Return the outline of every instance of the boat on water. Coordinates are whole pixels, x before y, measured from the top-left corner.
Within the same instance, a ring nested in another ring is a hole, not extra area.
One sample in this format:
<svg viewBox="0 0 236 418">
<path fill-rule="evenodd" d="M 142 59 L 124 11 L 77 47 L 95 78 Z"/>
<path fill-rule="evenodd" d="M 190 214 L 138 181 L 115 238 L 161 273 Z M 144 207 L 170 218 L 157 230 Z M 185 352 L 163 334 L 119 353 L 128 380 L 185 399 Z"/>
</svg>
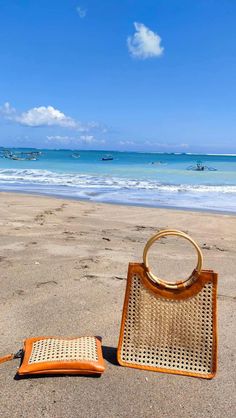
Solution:
<svg viewBox="0 0 236 418">
<path fill-rule="evenodd" d="M 6 149 L 3 149 L 1 152 L 1 158 L 11 158 L 9 157 L 13 156 L 13 154 L 10 150 Z"/>
<path fill-rule="evenodd" d="M 71 156 L 76 159 L 80 158 L 80 154 L 78 153 L 73 153 Z"/>
<path fill-rule="evenodd" d="M 17 151 L 13 153 L 12 151 L 8 149 L 3 149 L 0 156 L 2 158 L 10 159 L 16 161 L 37 161 L 39 156 L 42 155 L 42 152 L 36 151 L 27 152 L 25 151 Z"/>
<path fill-rule="evenodd" d="M 197 161 L 195 165 L 190 165 L 192 166 L 187 167 L 187 170 L 196 171 L 217 171 L 217 169 L 213 167 L 211 167 L 204 165 L 202 161 Z"/>
<path fill-rule="evenodd" d="M 36 161 L 39 160 L 35 157 L 21 157 L 16 155 L 12 155 L 14 156 L 10 157 L 11 160 L 18 161 Z"/>
<path fill-rule="evenodd" d="M 105 155 L 100 159 L 103 161 L 109 161 L 114 160 L 113 156 L 111 155 L 107 155 L 109 154 Z"/>
<path fill-rule="evenodd" d="M 149 164 L 154 165 L 166 165 L 166 163 L 162 161 L 153 161 Z"/>
</svg>

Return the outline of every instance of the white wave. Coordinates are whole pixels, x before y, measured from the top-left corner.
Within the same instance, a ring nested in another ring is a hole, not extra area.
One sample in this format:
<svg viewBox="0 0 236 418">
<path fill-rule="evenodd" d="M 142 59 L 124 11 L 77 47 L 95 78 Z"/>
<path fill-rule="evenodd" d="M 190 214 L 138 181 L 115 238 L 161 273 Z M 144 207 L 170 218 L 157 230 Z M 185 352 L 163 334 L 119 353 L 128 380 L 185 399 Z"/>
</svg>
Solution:
<svg viewBox="0 0 236 418">
<path fill-rule="evenodd" d="M 155 190 L 161 192 L 169 192 L 182 193 L 186 192 L 199 193 L 229 193 L 233 194 L 236 193 L 236 185 L 206 185 L 202 184 L 198 185 L 182 184 L 164 184 L 157 181 L 150 180 L 130 179 L 105 176 L 95 176 L 75 173 L 55 172 L 44 170 L 16 169 L 0 169 L 0 184 L 18 184 L 25 185 L 58 186 L 75 187 L 79 189 L 88 188 L 107 190 L 123 190 L 127 189 L 134 190 Z"/>
<path fill-rule="evenodd" d="M 236 155 L 236 154 L 232 154 L 228 153 L 230 154 L 225 153 L 227 154 L 217 153 L 208 153 L 204 154 L 198 153 L 194 153 L 186 152 L 188 153 L 183 153 L 187 155 L 192 155 L 207 156 L 230 156 L 235 157 Z"/>
<path fill-rule="evenodd" d="M 218 154 L 208 153 L 210 154 L 206 154 L 204 155 L 211 156 L 224 156 L 235 157 L 236 155 L 236 154 Z"/>
</svg>

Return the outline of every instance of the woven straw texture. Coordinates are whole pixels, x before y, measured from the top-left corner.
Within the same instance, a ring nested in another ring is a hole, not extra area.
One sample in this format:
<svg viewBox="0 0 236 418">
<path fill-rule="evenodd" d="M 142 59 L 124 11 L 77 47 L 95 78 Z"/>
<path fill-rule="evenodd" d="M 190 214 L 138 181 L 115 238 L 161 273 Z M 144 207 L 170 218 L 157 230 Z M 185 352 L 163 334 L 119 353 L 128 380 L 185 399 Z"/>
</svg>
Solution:
<svg viewBox="0 0 236 418">
<path fill-rule="evenodd" d="M 28 364 L 34 364 L 46 362 L 69 361 L 82 361 L 87 360 L 94 361 L 98 360 L 98 355 L 97 350 L 96 339 L 93 337 L 82 337 L 75 339 L 57 339 L 51 338 L 39 340 L 34 342 L 32 347 L 32 351 L 29 360 Z"/>
<path fill-rule="evenodd" d="M 143 285 L 138 274 L 134 274 L 132 277 L 127 310 L 124 324 L 124 328 L 120 353 L 120 359 L 124 365 L 134 365 L 133 367 L 147 368 L 176 373 L 196 375 L 208 375 L 212 373 L 213 351 L 213 309 L 212 305 L 213 287 L 212 282 L 208 282 L 197 294 L 189 298 L 182 300 L 167 299 L 154 294 Z"/>
</svg>

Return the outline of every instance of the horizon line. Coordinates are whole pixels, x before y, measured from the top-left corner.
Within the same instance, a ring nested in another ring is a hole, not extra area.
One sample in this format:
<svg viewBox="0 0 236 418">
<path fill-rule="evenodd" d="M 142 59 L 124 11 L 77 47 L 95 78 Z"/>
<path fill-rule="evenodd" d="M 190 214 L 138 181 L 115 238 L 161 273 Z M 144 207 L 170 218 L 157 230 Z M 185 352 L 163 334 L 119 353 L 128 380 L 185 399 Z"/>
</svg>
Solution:
<svg viewBox="0 0 236 418">
<path fill-rule="evenodd" d="M 217 153 L 189 152 L 184 152 L 162 151 L 139 151 L 123 150 L 119 150 L 97 149 L 90 149 L 68 148 L 44 148 L 36 147 L 28 146 L 30 147 L 22 146 L 24 147 L 8 146 L 10 147 L 2 146 L 0 144 L 0 149 L 34 149 L 38 150 L 55 151 L 69 151 L 90 152 L 99 152 L 110 153 L 114 152 L 123 153 L 129 153 L 150 154 L 154 154 L 181 155 L 193 155 L 214 156 L 230 156 L 235 157 L 236 153 Z"/>
</svg>

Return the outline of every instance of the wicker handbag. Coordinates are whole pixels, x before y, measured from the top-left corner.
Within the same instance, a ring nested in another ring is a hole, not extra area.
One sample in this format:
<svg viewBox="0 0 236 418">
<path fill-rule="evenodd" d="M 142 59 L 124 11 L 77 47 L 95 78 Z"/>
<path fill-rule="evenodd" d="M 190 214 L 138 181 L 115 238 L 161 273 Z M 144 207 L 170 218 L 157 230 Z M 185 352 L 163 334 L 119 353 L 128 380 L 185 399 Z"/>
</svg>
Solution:
<svg viewBox="0 0 236 418">
<path fill-rule="evenodd" d="M 175 230 L 164 230 L 153 236 L 146 244 L 143 255 L 143 263 L 130 263 L 129 267 L 117 355 L 119 364 L 124 366 L 162 372 L 186 375 L 211 379 L 215 375 L 217 360 L 217 302 L 216 298 L 217 282 L 217 274 L 210 270 L 202 270 L 202 253 L 195 241 L 183 232 Z M 158 278 L 150 271 L 148 261 L 148 250 L 153 243 L 163 236 L 175 235 L 190 241 L 196 249 L 198 256 L 198 262 L 196 268 L 187 280 L 175 282 L 168 282 Z"/>
<path fill-rule="evenodd" d="M 10 354 L 0 358 L 0 364 L 16 358 L 21 358 L 21 364 L 18 370 L 18 376 L 43 375 L 59 375 L 63 374 L 70 375 L 101 375 L 105 370 L 101 344 L 101 338 L 92 336 L 72 338 L 52 337 L 39 337 L 29 338 L 24 341 L 24 348 L 19 350 L 16 354 Z"/>
</svg>

